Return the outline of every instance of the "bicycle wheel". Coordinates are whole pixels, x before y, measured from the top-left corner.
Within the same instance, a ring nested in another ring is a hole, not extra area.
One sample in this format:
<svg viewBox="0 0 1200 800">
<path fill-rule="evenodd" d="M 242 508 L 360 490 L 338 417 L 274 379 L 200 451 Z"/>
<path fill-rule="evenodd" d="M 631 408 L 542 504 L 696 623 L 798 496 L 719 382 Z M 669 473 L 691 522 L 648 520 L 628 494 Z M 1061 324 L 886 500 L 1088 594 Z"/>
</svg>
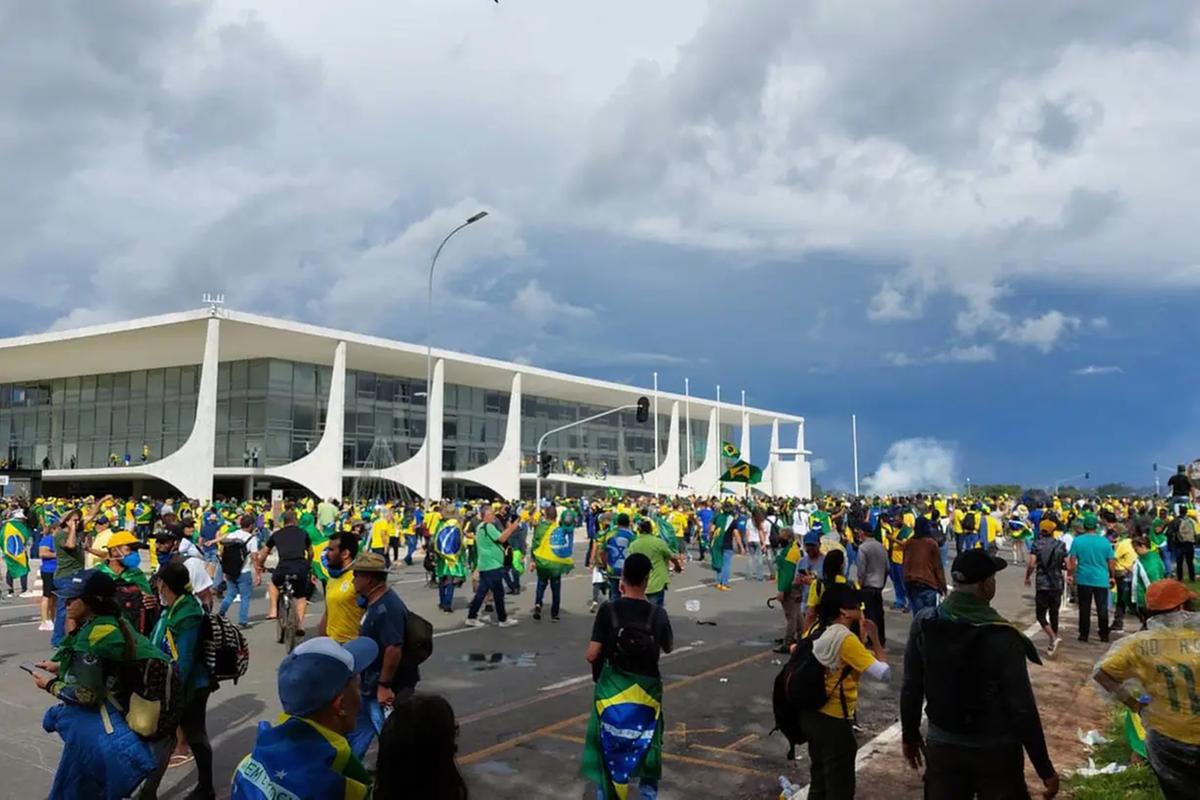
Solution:
<svg viewBox="0 0 1200 800">
<path fill-rule="evenodd" d="M 295 648 L 297 640 L 297 631 L 299 627 L 298 610 L 294 601 L 290 601 L 288 605 L 285 638 L 286 649 L 289 654 Z"/>
<path fill-rule="evenodd" d="M 290 599 L 285 595 L 280 597 L 277 609 L 277 615 L 276 619 L 277 625 L 277 643 L 284 643 L 286 634 L 286 622 L 290 612 Z"/>
</svg>

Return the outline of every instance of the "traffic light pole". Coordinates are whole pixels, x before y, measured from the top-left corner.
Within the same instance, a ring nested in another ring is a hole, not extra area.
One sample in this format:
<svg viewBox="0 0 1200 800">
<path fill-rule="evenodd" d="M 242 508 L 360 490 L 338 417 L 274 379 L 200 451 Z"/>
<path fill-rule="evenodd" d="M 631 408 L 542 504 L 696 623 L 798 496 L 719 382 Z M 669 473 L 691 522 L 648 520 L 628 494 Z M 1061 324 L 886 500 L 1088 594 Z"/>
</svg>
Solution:
<svg viewBox="0 0 1200 800">
<path fill-rule="evenodd" d="M 540 511 L 541 496 L 542 462 L 543 446 L 546 439 L 550 436 L 580 425 L 617 413 L 638 408 L 638 404 L 631 404 L 622 406 L 549 430 L 539 438 L 537 445 L 537 470 L 535 484 L 535 509 Z"/>
</svg>

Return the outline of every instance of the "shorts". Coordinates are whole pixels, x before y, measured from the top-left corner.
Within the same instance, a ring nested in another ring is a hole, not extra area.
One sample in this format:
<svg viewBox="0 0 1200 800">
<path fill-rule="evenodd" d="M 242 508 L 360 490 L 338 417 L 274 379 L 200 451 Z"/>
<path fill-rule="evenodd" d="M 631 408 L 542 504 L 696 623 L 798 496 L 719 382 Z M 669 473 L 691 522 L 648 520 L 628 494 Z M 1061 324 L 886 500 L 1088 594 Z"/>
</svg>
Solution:
<svg viewBox="0 0 1200 800">
<path fill-rule="evenodd" d="M 312 582 L 310 578 L 310 571 L 307 565 L 303 567 L 277 567 L 272 574 L 272 583 L 275 587 L 283 589 L 285 576 L 294 576 L 292 584 L 294 596 L 298 599 L 309 599 L 312 594 Z"/>
<path fill-rule="evenodd" d="M 44 571 L 39 573 L 42 583 L 42 597 L 51 598 L 56 596 L 55 589 L 54 576 L 54 572 L 46 572 Z"/>
</svg>

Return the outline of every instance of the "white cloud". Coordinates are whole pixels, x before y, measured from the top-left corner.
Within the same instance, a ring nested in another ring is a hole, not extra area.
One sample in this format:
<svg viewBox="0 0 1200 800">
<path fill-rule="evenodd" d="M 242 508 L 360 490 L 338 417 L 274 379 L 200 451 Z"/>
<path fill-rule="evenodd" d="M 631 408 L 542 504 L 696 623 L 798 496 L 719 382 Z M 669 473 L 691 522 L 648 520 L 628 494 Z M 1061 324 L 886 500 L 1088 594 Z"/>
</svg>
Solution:
<svg viewBox="0 0 1200 800">
<path fill-rule="evenodd" d="M 1109 328 L 1109 321 L 1107 317 L 1102 316 L 1091 319 L 1089 322 L 1092 328 L 1099 330 L 1105 330 Z"/>
<path fill-rule="evenodd" d="M 828 464 L 826 460 L 822 458 L 814 458 L 809 460 L 811 474 L 815 475 L 825 473 L 828 469 Z"/>
<path fill-rule="evenodd" d="M 1120 367 L 1111 365 L 1105 366 L 1089 365 L 1085 367 L 1073 370 L 1072 374 L 1079 376 L 1092 376 L 1116 374 L 1121 374 L 1125 371 Z"/>
<path fill-rule="evenodd" d="M 862 481 L 863 491 L 872 494 L 889 494 L 925 490 L 948 490 L 956 487 L 956 455 L 952 445 L 932 438 L 912 438 L 895 442 L 888 449 L 879 467 Z"/>
<path fill-rule="evenodd" d="M 1008 327 L 999 337 L 1003 340 L 1015 344 L 1033 347 L 1043 353 L 1049 353 L 1068 332 L 1077 330 L 1081 323 L 1079 317 L 1065 315 L 1057 310 L 1051 310 L 1038 317 L 1027 318 Z"/>
<path fill-rule="evenodd" d="M 884 361 L 892 366 L 903 367 L 934 363 L 939 364 L 959 363 L 968 364 L 985 363 L 995 361 L 996 357 L 994 346 L 989 345 L 970 345 L 955 347 L 926 356 L 915 356 L 901 352 L 889 352 L 884 355 Z"/>
<path fill-rule="evenodd" d="M 556 297 L 550 292 L 542 288 L 537 280 L 533 279 L 515 293 L 512 303 L 512 309 L 527 320 L 540 323 L 553 318 L 592 319 L 596 313 L 591 309 L 573 305 Z"/>
</svg>

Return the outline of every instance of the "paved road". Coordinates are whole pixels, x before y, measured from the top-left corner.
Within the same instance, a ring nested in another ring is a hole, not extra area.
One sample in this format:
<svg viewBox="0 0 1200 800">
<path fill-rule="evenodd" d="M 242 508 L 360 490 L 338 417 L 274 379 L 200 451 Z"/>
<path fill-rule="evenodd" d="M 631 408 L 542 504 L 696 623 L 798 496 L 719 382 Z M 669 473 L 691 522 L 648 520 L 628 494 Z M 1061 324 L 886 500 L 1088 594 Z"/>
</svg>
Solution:
<svg viewBox="0 0 1200 800">
<path fill-rule="evenodd" d="M 462 627 L 468 597 L 460 592 L 454 616 L 437 612 L 435 590 L 425 587 L 419 565 L 396 573 L 393 586 L 411 607 L 435 623 L 436 653 L 422 668 L 421 691 L 444 693 L 454 705 L 461 725 L 459 756 L 472 789 L 499 798 L 581 798 L 594 796 L 577 774 L 591 689 L 590 670 L 583 657 L 593 618 L 587 611 L 591 572 L 579 569 L 565 579 L 562 622 L 531 620 L 533 581 L 527 575 L 525 591 L 511 600 L 521 624 L 509 629 Z M 703 564 L 694 564 L 673 579 L 667 604 L 674 626 L 677 651 L 664 659 L 666 737 L 663 797 L 767 798 L 776 796 L 778 775 L 786 774 L 797 784 L 807 783 L 808 769 L 803 757 L 790 764 L 783 759 L 787 747 L 778 735 L 771 737 L 771 685 L 781 657 L 770 651 L 782 628 L 782 612 L 764 606 L 773 586 L 736 577 L 730 593 L 711 589 L 711 571 Z M 1 697 L 5 733 L 0 739 L 1 798 L 45 797 L 60 753 L 58 738 L 44 733 L 39 725 L 48 700 L 16 666 L 23 661 L 48 656 L 48 634 L 36 631 L 36 607 L 25 603 L 0 607 L 0 668 L 8 681 Z M 275 668 L 283 652 L 269 626 L 261 623 L 248 632 L 252 655 L 249 673 L 235 686 L 223 686 L 209 701 L 209 729 L 215 748 L 218 785 L 225 785 L 236 763 L 250 750 L 258 720 L 273 721 L 280 711 L 275 690 Z M 896 721 L 898 676 L 890 685 L 864 685 L 860 705 L 861 743 L 869 740 Z M 1002 574 L 1004 589 L 997 607 L 1021 622 L 1028 622 L 1032 611 L 1017 589 L 1019 578 L 1014 569 Z M 897 668 L 907 628 L 907 615 L 889 611 L 889 651 Z M 169 771 L 161 796 L 178 799 L 194 784 L 185 767 Z M 266 601 L 256 596 L 250 618 L 261 621 Z M 699 599 L 700 612 L 686 612 L 684 602 Z M 735 562 L 735 576 L 744 574 L 745 560 Z"/>
</svg>

